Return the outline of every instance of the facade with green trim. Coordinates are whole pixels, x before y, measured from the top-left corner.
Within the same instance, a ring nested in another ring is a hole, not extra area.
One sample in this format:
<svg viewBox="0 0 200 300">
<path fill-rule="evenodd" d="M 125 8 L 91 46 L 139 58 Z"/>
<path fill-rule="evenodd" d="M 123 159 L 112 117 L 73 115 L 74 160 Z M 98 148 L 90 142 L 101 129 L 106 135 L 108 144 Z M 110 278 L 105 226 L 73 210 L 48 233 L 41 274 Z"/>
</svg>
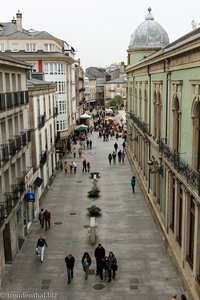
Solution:
<svg viewBox="0 0 200 300">
<path fill-rule="evenodd" d="M 195 299 L 200 299 L 200 29 L 196 29 L 170 44 L 166 32 L 154 19 L 149 8 L 149 13 L 143 22 L 132 35 L 128 50 L 128 65 L 126 69 L 128 90 L 127 116 L 128 130 L 128 154 L 130 160 L 152 209 L 153 213 L 160 228 L 167 248 L 173 256 L 191 295 Z"/>
</svg>

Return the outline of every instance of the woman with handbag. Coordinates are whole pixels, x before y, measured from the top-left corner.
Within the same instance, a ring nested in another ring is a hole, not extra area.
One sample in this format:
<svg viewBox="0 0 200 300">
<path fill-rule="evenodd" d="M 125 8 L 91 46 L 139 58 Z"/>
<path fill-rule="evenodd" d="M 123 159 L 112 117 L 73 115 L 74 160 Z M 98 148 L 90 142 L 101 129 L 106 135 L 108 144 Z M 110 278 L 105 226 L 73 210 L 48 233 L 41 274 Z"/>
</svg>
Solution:
<svg viewBox="0 0 200 300">
<path fill-rule="evenodd" d="M 92 263 L 91 258 L 88 252 L 85 252 L 83 255 L 81 262 L 83 267 L 83 271 L 85 272 L 85 280 L 87 280 L 89 271 L 89 268 L 91 264 Z"/>
<path fill-rule="evenodd" d="M 115 279 L 113 278 L 115 278 L 115 273 L 117 270 L 118 269 L 117 260 L 114 254 L 112 253 L 114 252 L 109 252 L 108 259 L 108 275 L 109 277 L 108 282 L 111 282 L 111 278 Z"/>
</svg>

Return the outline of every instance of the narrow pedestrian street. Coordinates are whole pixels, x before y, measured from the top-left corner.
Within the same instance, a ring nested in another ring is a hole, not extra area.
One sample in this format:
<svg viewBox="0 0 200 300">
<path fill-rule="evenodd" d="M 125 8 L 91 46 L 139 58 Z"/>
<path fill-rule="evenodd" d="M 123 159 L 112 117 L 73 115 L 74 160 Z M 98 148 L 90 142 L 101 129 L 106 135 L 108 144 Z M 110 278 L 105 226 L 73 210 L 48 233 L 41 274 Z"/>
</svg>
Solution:
<svg viewBox="0 0 200 300">
<path fill-rule="evenodd" d="M 52 215 L 51 228 L 46 232 L 40 228 L 38 220 L 33 223 L 29 234 L 14 262 L 8 269 L 8 274 L 2 287 L 0 299 L 11 299 L 18 295 L 17 299 L 31 299 L 84 300 L 96 299 L 107 300 L 111 299 L 118 300 L 169 300 L 173 291 L 180 295 L 184 290 L 180 281 L 164 247 L 159 233 L 154 222 L 142 192 L 136 180 L 135 194 L 132 193 L 130 182 L 133 172 L 126 156 L 125 163 L 108 164 L 108 154 L 114 150 L 113 146 L 116 140 L 114 138 L 107 142 L 98 138 L 98 133 L 94 132 L 89 137 L 93 143 L 92 149 L 85 149 L 81 158 L 72 159 L 72 154 L 66 154 L 62 161 L 75 161 L 77 165 L 77 174 L 65 173 L 59 170 L 44 200 L 44 208 L 48 208 Z M 110 282 L 105 281 L 101 282 L 99 277 L 95 277 L 95 262 L 94 253 L 97 243 L 101 243 L 107 252 L 113 251 L 118 261 L 119 268 L 115 279 Z M 90 220 L 87 210 L 93 203 L 102 209 L 102 215 L 96 218 L 97 228 L 97 242 L 90 246 L 88 228 Z M 87 196 L 92 187 L 92 180 L 88 173 L 82 173 L 82 162 L 84 158 L 91 163 L 91 172 L 101 172 L 97 185 L 100 190 L 100 197 L 94 199 Z M 45 251 L 44 263 L 41 263 L 39 258 L 35 256 L 35 251 L 37 240 L 43 231 L 48 247 Z M 70 284 L 67 284 L 67 273 L 64 258 L 69 251 L 75 258 L 74 277 Z M 84 251 L 88 251 L 92 259 L 92 263 L 88 280 L 85 280 L 81 264 L 81 259 Z M 122 138 L 118 140 L 119 149 L 122 149 Z M 27 293 L 27 297 L 19 297 L 23 293 Z M 30 296 L 37 292 L 37 297 Z"/>
</svg>

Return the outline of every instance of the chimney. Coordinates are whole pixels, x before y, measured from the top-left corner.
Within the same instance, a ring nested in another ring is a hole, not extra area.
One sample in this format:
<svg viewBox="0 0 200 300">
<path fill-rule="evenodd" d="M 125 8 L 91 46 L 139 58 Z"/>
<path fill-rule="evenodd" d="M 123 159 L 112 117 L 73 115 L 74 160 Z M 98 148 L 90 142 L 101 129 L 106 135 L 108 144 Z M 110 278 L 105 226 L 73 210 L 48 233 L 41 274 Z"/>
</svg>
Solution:
<svg viewBox="0 0 200 300">
<path fill-rule="evenodd" d="M 17 30 L 19 31 L 22 31 L 22 13 L 21 15 L 20 10 L 18 10 L 18 12 L 16 13 L 16 17 L 17 21 L 16 19 L 17 26 Z"/>
<path fill-rule="evenodd" d="M 13 15 L 13 19 L 10 21 L 14 24 L 18 23 L 17 22 L 14 16 Z"/>
</svg>

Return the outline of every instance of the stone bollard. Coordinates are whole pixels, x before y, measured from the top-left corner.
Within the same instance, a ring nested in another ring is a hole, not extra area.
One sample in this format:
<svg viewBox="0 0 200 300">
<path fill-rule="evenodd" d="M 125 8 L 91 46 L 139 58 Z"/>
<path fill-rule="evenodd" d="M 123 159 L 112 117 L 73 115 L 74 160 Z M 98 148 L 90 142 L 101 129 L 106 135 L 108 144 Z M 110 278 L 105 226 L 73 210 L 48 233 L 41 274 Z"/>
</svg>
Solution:
<svg viewBox="0 0 200 300">
<path fill-rule="evenodd" d="M 91 245 L 95 244 L 96 240 L 96 230 L 97 224 L 95 222 L 95 217 L 90 217 L 90 226 L 89 230 L 90 236 L 89 238 L 90 244 L 93 244 Z"/>
</svg>

